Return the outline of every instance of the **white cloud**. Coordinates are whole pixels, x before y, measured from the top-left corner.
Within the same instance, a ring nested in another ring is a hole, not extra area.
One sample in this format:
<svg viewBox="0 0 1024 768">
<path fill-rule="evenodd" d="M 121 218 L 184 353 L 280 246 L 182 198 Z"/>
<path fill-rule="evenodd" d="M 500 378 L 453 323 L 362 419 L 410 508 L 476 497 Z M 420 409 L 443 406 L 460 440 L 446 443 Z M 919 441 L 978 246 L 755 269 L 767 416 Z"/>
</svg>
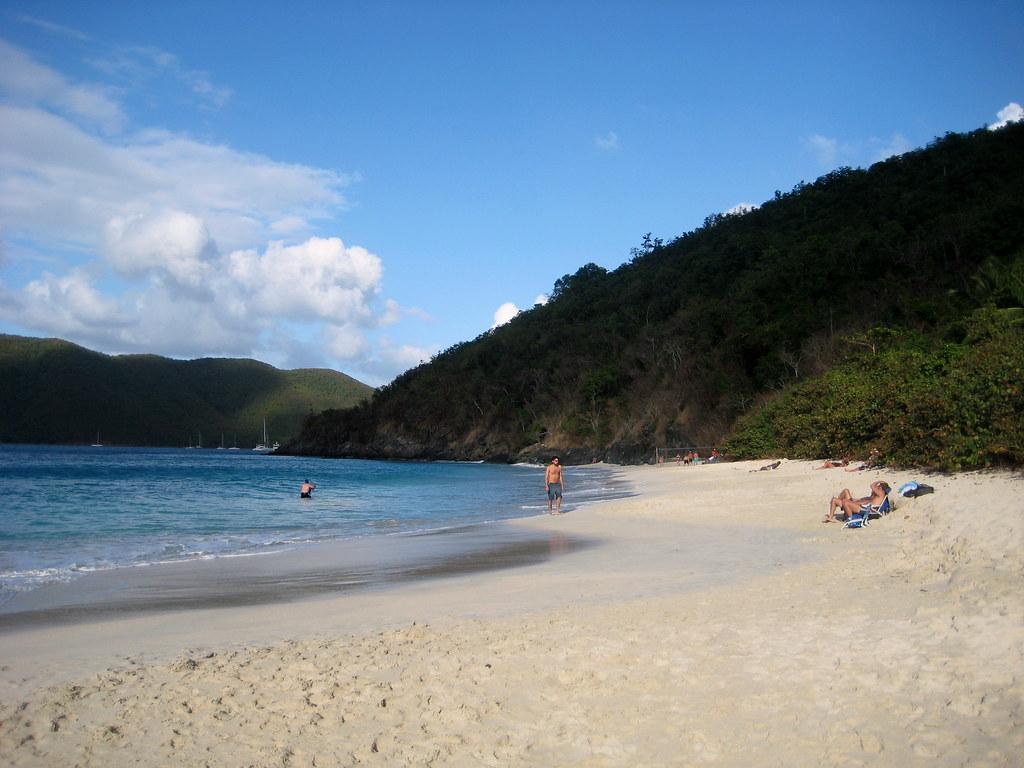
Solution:
<svg viewBox="0 0 1024 768">
<path fill-rule="evenodd" d="M 32 327 L 38 327 L 58 335 L 84 335 L 88 338 L 97 338 L 110 330 L 123 328 L 128 322 L 116 301 L 101 294 L 84 271 L 79 269 L 62 276 L 45 273 L 42 277 L 27 284 L 15 306 L 21 321 Z"/>
<path fill-rule="evenodd" d="M 378 255 L 336 237 L 309 236 L 348 206 L 342 192 L 358 175 L 277 160 L 164 130 L 124 131 L 114 138 L 93 129 L 120 127 L 126 118 L 104 88 L 76 85 L 16 48 L 0 41 L 0 230 L 4 243 L 17 243 L 17 255 L 6 259 L 23 276 L 18 286 L 0 281 L 0 319 L 19 332 L 61 336 L 106 352 L 149 352 L 177 357 L 218 355 L 255 356 L 280 365 L 295 361 L 339 365 L 381 382 L 431 356 L 431 350 L 378 338 L 380 328 L 407 320 L 429 321 L 425 312 L 382 297 L 383 263 Z M 224 97 L 203 73 L 183 68 L 172 54 L 154 49 L 136 49 L 108 67 L 126 78 L 140 62 L 189 82 L 211 104 Z"/>
<path fill-rule="evenodd" d="M 619 149 L 619 136 L 613 131 L 609 131 L 608 133 L 602 136 L 596 136 L 594 139 L 594 143 L 597 148 L 603 151 L 613 151 Z"/>
<path fill-rule="evenodd" d="M 725 215 L 742 215 L 751 211 L 756 210 L 759 206 L 746 202 L 740 202 L 725 211 Z"/>
<path fill-rule="evenodd" d="M 816 134 L 805 140 L 805 149 L 811 154 L 822 169 L 833 169 L 841 165 L 866 166 L 909 151 L 912 147 L 906 137 L 897 132 L 886 138 L 875 137 L 845 141 Z"/>
<path fill-rule="evenodd" d="M 228 256 L 226 270 L 230 285 L 224 288 L 229 291 L 231 286 L 246 291 L 248 301 L 262 313 L 297 320 L 326 320 L 340 325 L 355 324 L 370 326 L 375 324 L 370 302 L 376 295 L 382 275 L 382 266 L 380 258 L 359 246 L 348 247 L 338 238 L 312 238 L 299 245 L 285 246 L 279 242 L 272 242 L 261 255 L 251 250 L 233 252 Z"/>
<path fill-rule="evenodd" d="M 816 159 L 817 163 L 821 166 L 830 168 L 835 165 L 839 150 L 839 144 L 838 140 L 815 134 L 806 140 L 806 146 Z"/>
<path fill-rule="evenodd" d="M 70 243 L 96 248 L 107 222 L 114 218 L 152 214 L 169 209 L 187 211 L 205 221 L 214 240 L 226 251 L 280 236 L 281 221 L 292 227 L 299 222 L 327 218 L 346 204 L 341 192 L 355 177 L 328 170 L 270 160 L 265 157 L 164 132 L 150 132 L 116 144 L 88 134 L 63 118 L 40 109 L 0 105 L 0 224 L 14 231 L 29 232 L 48 245 Z"/>
<path fill-rule="evenodd" d="M 989 130 L 996 130 L 1012 123 L 1020 121 L 1024 118 L 1024 108 L 1019 103 L 1011 102 L 997 113 L 998 121 L 987 126 Z"/>
<path fill-rule="evenodd" d="M 151 95 L 158 90 L 161 83 L 177 88 L 184 87 L 196 98 L 201 106 L 220 108 L 233 96 L 231 89 L 214 83 L 207 72 L 184 66 L 175 54 L 150 46 L 122 46 L 117 48 L 106 50 L 88 59 L 87 63 L 99 72 L 121 84 L 127 89 L 139 90 L 144 89 Z"/>
<path fill-rule="evenodd" d="M 328 350 L 334 358 L 346 361 L 356 360 L 364 356 L 367 350 L 367 344 L 363 330 L 351 325 L 328 325 L 323 332 L 326 338 Z"/>
<path fill-rule="evenodd" d="M 80 41 L 86 41 L 90 39 L 89 36 L 77 29 L 51 22 L 47 20 L 34 17 L 23 14 L 17 17 L 18 21 L 37 27 L 51 33 L 57 34 Z"/>
<path fill-rule="evenodd" d="M 520 311 L 516 304 L 509 302 L 505 302 L 494 312 L 492 330 L 508 322 L 518 315 Z"/>
<path fill-rule="evenodd" d="M 540 293 L 534 300 L 534 306 L 541 306 L 545 305 L 549 302 L 550 298 L 548 294 Z"/>
<path fill-rule="evenodd" d="M 378 301 L 382 269 L 379 257 L 358 246 L 348 247 L 338 238 L 312 238 L 293 247 L 271 242 L 261 254 L 253 249 L 219 256 L 206 237 L 201 221 L 173 211 L 159 218 L 120 222 L 114 228 L 110 257 L 130 276 L 135 269 L 155 279 L 117 299 L 104 295 L 84 270 L 73 270 L 61 277 L 48 273 L 18 292 L 4 291 L 0 317 L 37 331 L 92 342 L 109 351 L 144 351 L 180 356 L 221 354 L 246 355 L 260 348 L 270 357 L 287 358 L 287 349 L 297 337 L 286 329 L 292 324 L 321 324 L 324 341 L 322 357 L 381 367 L 420 353 L 400 353 L 389 347 L 386 358 L 366 340 L 367 333 L 408 313 L 394 301 Z M 195 288 L 186 280 L 199 273 L 204 278 Z"/>
<path fill-rule="evenodd" d="M 290 215 L 269 223 L 269 230 L 276 235 L 289 235 L 309 230 L 309 223 L 303 218 L 299 216 Z"/>
<path fill-rule="evenodd" d="M 0 39 L 0 92 L 10 99 L 23 103 L 42 104 L 101 128 L 110 133 L 120 130 L 125 122 L 125 116 L 120 106 L 106 89 L 93 85 L 74 84 L 52 69 L 35 61 L 20 49 Z"/>
<path fill-rule="evenodd" d="M 176 286 L 186 290 L 201 291 L 213 268 L 211 262 L 217 257 L 217 249 L 203 221 L 197 217 L 180 211 L 165 211 L 154 214 L 112 218 L 105 227 L 105 250 L 108 262 L 120 273 L 127 276 L 151 274 L 165 276 Z"/>
<path fill-rule="evenodd" d="M 371 355 L 361 363 L 367 383 L 378 383 L 391 377 L 394 371 L 403 371 L 429 361 L 436 351 L 429 348 L 408 344 L 395 344 L 385 336 L 376 343 Z"/>
<path fill-rule="evenodd" d="M 873 160 L 876 162 L 882 161 L 894 156 L 901 155 L 909 151 L 912 147 L 909 141 L 901 133 L 895 133 L 888 139 L 884 140 L 876 139 L 871 142 L 874 147 L 874 155 Z"/>
</svg>

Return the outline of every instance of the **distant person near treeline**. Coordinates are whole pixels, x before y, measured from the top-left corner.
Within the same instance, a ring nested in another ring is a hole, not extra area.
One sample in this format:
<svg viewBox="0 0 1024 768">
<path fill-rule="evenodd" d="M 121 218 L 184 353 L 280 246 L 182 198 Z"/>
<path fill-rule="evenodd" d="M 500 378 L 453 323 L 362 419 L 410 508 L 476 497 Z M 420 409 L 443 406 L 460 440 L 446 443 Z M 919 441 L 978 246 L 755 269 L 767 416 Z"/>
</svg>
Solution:
<svg viewBox="0 0 1024 768">
<path fill-rule="evenodd" d="M 563 469 L 561 466 L 558 456 L 551 458 L 551 462 L 546 469 L 545 476 L 545 486 L 548 497 L 549 514 L 561 514 L 560 510 L 564 488 L 564 480 Z M 555 505 L 554 510 L 551 508 Z"/>
</svg>

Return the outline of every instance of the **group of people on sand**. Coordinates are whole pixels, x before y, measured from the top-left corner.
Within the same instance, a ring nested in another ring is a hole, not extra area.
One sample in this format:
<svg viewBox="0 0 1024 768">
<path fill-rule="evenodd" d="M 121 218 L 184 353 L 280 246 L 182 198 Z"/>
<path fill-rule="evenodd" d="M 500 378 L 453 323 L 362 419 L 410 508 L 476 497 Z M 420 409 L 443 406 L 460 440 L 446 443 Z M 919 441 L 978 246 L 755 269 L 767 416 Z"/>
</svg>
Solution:
<svg viewBox="0 0 1024 768">
<path fill-rule="evenodd" d="M 706 459 L 702 458 L 698 450 L 689 451 L 684 454 L 676 453 L 674 460 L 676 464 L 688 465 L 715 462 L 720 461 L 722 457 L 717 448 L 713 448 L 710 454 Z"/>
<path fill-rule="evenodd" d="M 881 506 L 891 489 L 888 483 L 880 480 L 870 484 L 871 493 L 867 496 L 854 498 L 849 489 L 844 489 L 830 500 L 827 516 L 821 521 L 826 523 L 849 520 L 854 514 L 867 514 Z M 565 482 L 563 469 L 559 457 L 555 456 L 551 460 L 545 471 L 544 485 L 548 499 L 548 513 L 554 515 L 560 515 Z M 307 478 L 300 488 L 300 497 L 306 499 L 311 498 L 315 485 Z M 845 460 L 827 460 L 819 469 L 846 466 L 849 462 Z M 692 452 L 682 458 L 682 463 L 691 463 L 695 460 L 699 461 L 699 454 Z M 774 464 L 760 469 L 775 469 L 781 461 Z M 864 466 L 856 469 L 866 468 L 868 462 Z M 719 458 L 715 450 L 715 458 Z"/>
<path fill-rule="evenodd" d="M 847 472 L 861 471 L 873 468 L 877 466 L 879 455 L 879 451 L 876 449 L 870 452 L 868 459 L 862 462 L 857 462 L 848 457 L 844 457 L 840 459 L 826 459 L 820 467 L 816 467 L 815 469 L 843 468 Z"/>
</svg>

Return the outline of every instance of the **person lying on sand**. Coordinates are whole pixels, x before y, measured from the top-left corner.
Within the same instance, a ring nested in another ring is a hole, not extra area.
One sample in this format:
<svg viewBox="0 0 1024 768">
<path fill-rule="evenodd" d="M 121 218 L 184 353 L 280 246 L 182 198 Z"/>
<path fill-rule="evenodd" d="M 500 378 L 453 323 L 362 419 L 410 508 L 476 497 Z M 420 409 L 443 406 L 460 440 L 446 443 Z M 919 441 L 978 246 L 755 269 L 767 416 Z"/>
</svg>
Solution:
<svg viewBox="0 0 1024 768">
<path fill-rule="evenodd" d="M 845 467 L 849 464 L 850 460 L 849 458 L 844 458 L 840 459 L 826 459 L 821 466 L 813 468 L 817 470 L 841 467 Z"/>
<path fill-rule="evenodd" d="M 855 465 L 847 466 L 844 471 L 850 472 L 861 471 L 877 467 L 880 455 L 879 451 L 877 449 L 873 449 L 870 453 L 868 459 Z"/>
<path fill-rule="evenodd" d="M 767 465 L 761 467 L 757 470 L 749 470 L 752 472 L 768 471 L 777 469 L 781 464 L 783 460 L 779 460 L 774 462 Z"/>
<path fill-rule="evenodd" d="M 836 512 L 842 510 L 842 520 L 847 520 L 853 514 L 881 505 L 890 490 L 890 486 L 885 481 L 876 481 L 870 485 L 871 495 L 859 498 L 853 498 L 849 489 L 843 489 L 838 496 L 832 498 L 829 504 L 829 510 L 827 516 L 823 519 L 824 523 L 836 522 Z"/>
</svg>

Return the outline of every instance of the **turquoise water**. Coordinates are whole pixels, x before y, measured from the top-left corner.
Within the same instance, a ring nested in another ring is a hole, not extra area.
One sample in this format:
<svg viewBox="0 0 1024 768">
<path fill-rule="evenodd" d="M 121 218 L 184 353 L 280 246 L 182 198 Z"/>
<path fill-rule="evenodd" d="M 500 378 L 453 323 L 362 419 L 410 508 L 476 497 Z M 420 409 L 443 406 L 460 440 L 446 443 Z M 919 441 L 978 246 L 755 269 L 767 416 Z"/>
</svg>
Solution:
<svg viewBox="0 0 1024 768">
<path fill-rule="evenodd" d="M 437 530 L 538 514 L 547 511 L 541 467 L 454 463 L 388 462 L 265 456 L 248 451 L 1 445 L 0 450 L 0 601 L 47 583 L 70 580 L 98 570 L 190 560 L 270 554 L 321 541 Z M 566 512 L 588 502 L 627 495 L 627 489 L 607 467 L 571 467 L 566 470 Z M 299 499 L 299 486 L 307 477 L 318 486 L 311 500 Z"/>
</svg>

